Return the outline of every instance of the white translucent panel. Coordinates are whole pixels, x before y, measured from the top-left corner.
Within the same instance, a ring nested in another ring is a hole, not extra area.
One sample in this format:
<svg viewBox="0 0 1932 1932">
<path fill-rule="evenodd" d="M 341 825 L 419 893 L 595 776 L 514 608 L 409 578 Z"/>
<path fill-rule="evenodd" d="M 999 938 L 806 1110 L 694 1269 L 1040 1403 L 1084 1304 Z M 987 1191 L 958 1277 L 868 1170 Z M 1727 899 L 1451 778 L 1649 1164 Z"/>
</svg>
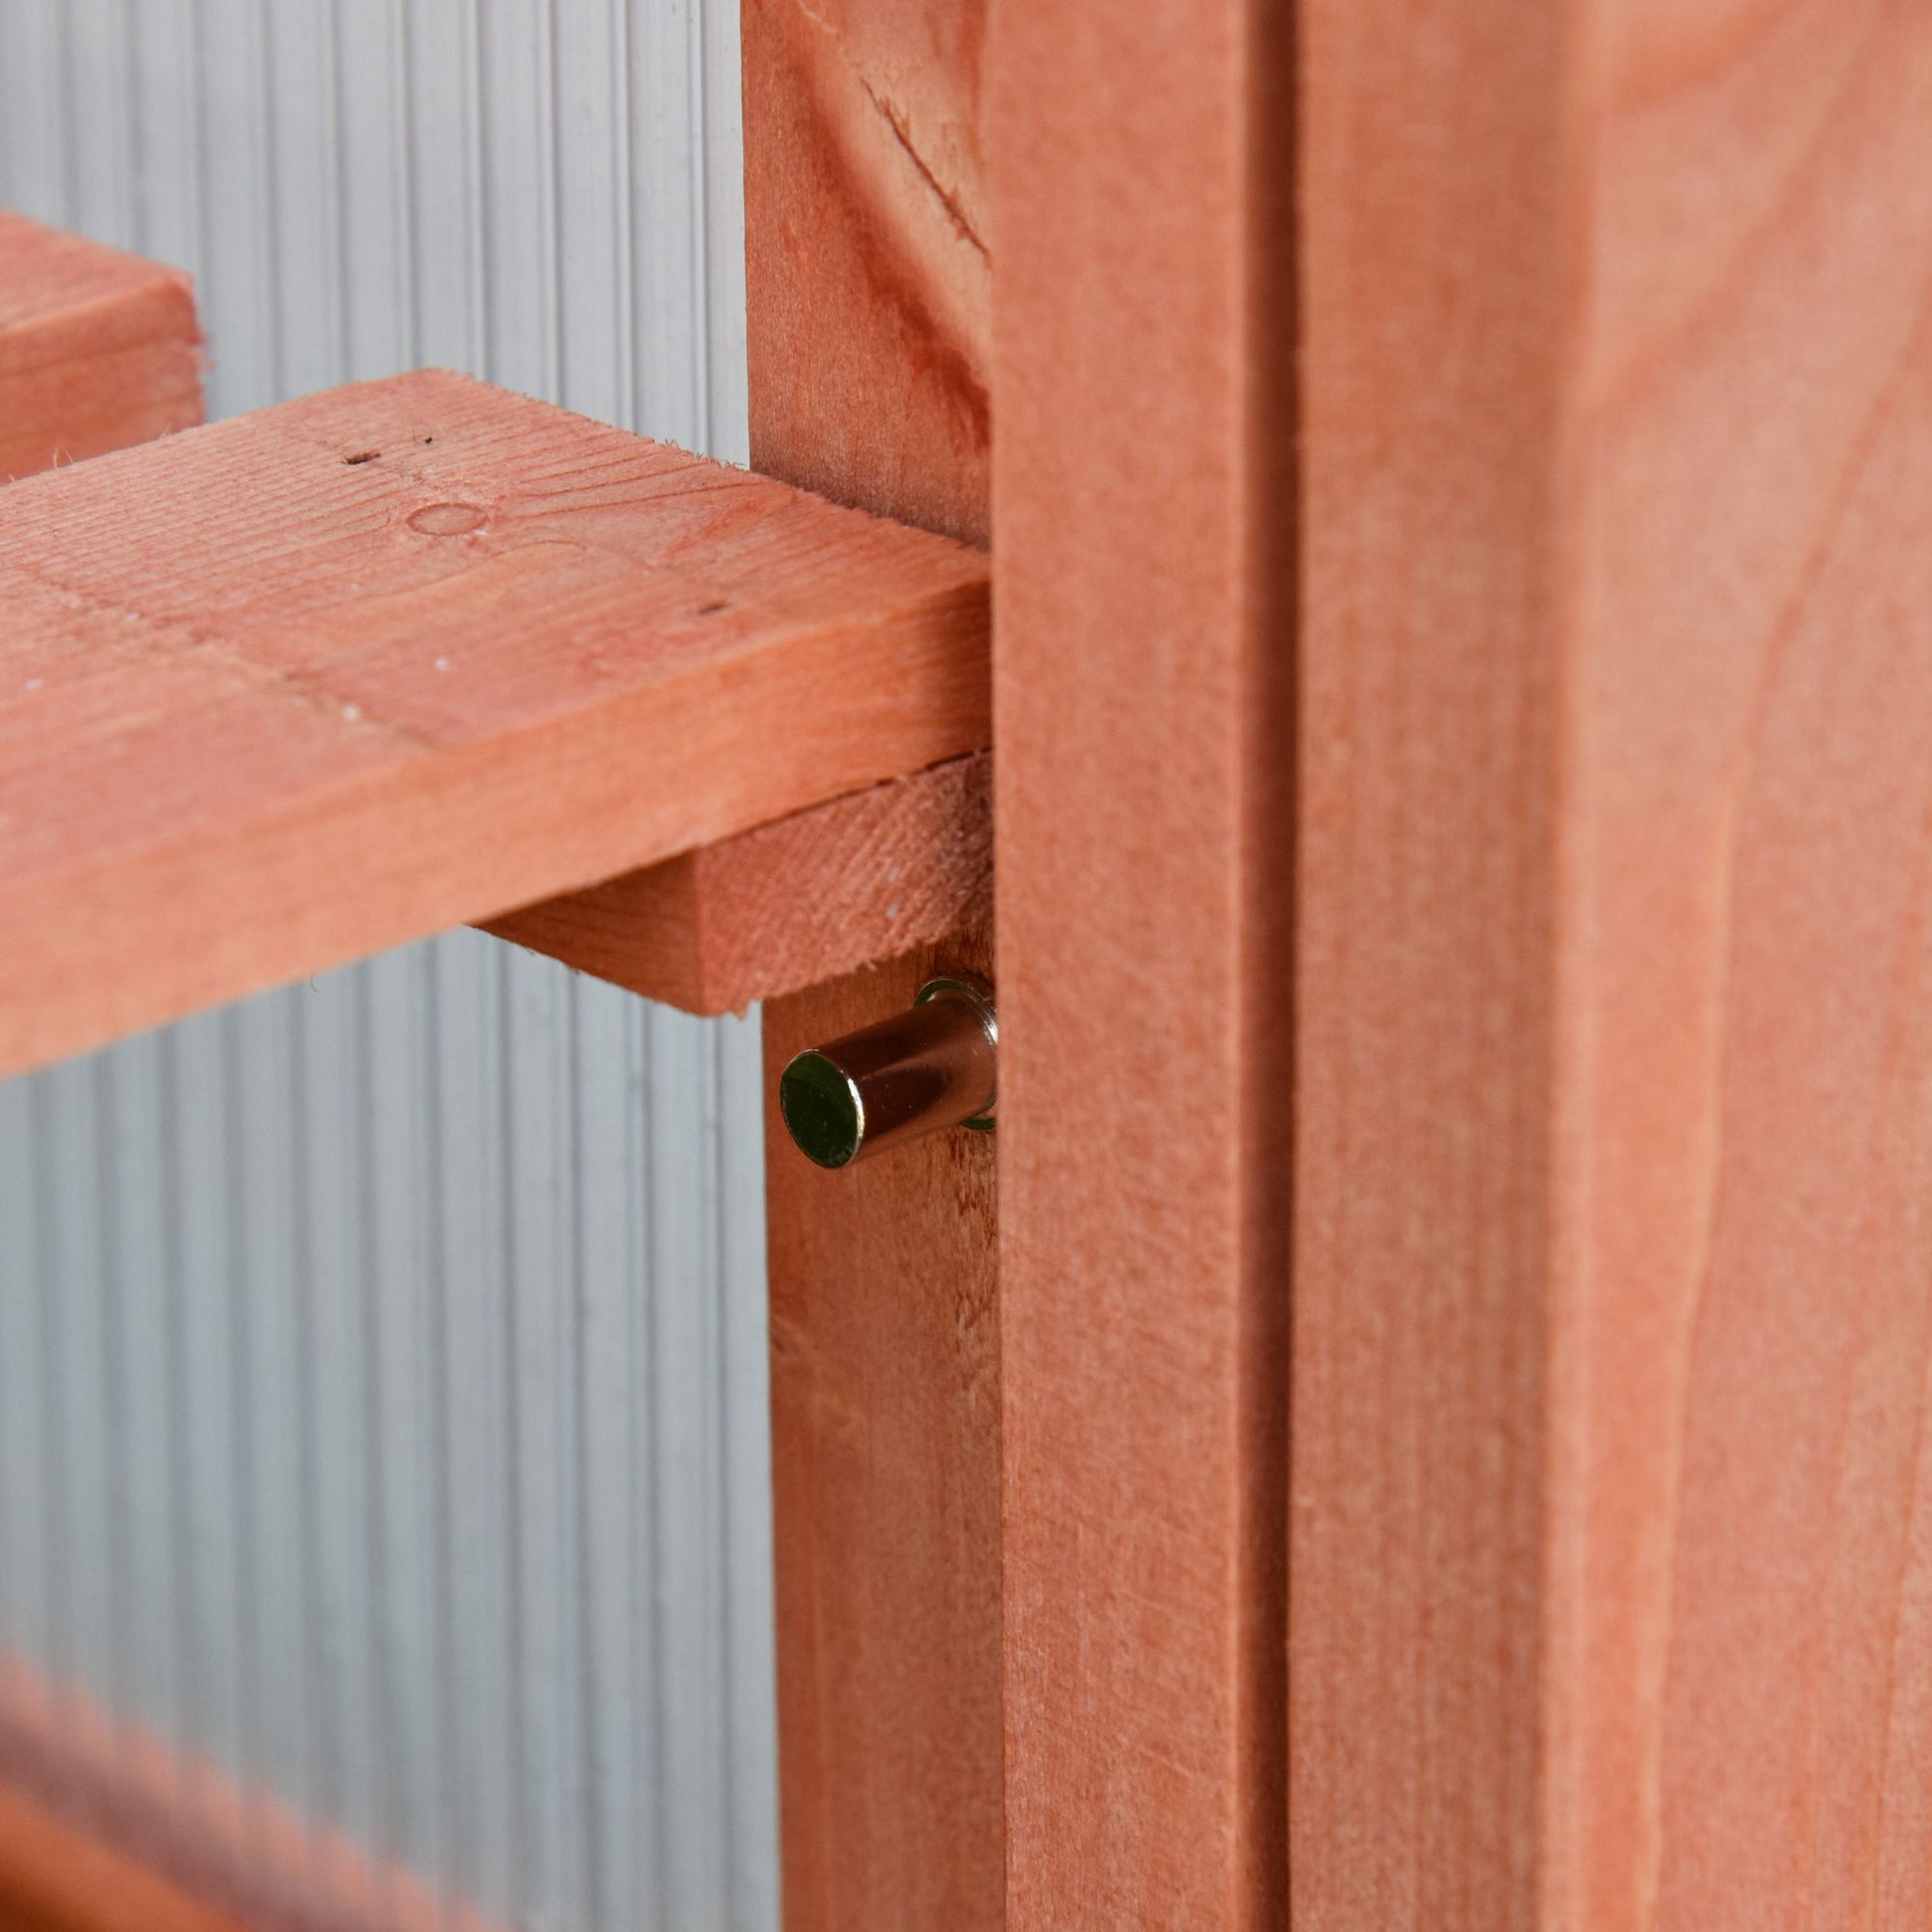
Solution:
<svg viewBox="0 0 1932 1932">
<path fill-rule="evenodd" d="M 457 933 L 0 1087 L 0 1645 L 247 1793 L 347 1834 L 363 1852 L 527 1932 L 769 1932 L 777 1921 L 758 1028 L 678 1017 L 474 933 Z M 737 0 L 0 0 L 0 204 L 192 269 L 210 343 L 210 414 L 426 362 L 456 366 L 736 461 L 746 442 Z"/>
</svg>

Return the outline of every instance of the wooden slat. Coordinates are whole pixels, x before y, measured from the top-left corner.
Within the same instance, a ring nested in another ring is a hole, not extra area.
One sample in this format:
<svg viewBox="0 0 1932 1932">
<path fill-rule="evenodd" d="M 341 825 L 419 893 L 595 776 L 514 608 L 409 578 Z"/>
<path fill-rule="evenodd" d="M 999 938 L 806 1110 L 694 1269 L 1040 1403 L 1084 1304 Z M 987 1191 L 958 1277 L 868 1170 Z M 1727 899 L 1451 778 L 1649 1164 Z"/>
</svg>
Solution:
<svg viewBox="0 0 1932 1932">
<path fill-rule="evenodd" d="M 200 339 L 191 285 L 185 275 L 0 209 L 0 483 L 94 456 L 202 422 Z"/>
<path fill-rule="evenodd" d="M 84 1832 L 16 1790 L 0 1787 L 0 1932 L 244 1932 L 243 1922 L 181 1889 L 92 1833 Z"/>
<path fill-rule="evenodd" d="M 1551 1004 L 1557 987 L 1555 797 L 1566 304 L 1581 235 L 1568 227 L 1563 8 L 1484 0 L 1440 38 L 1441 69 L 1405 58 L 1398 7 L 1305 4 L 1304 164 L 1335 197 L 1305 203 L 1305 690 L 1296 1172 L 1290 1816 L 1296 1915 L 1348 1932 L 1404 1923 L 1459 1932 L 1524 1932 L 1543 1923 L 1538 1900 L 1545 1368 L 1556 1134 Z"/>
<path fill-rule="evenodd" d="M 1296 1924 L 1680 1932 L 1923 1925 L 1932 1909 L 1932 1015 L 1926 895 L 1932 764 L 1932 19 L 1923 7 L 1564 7 L 1500 0 L 1436 11 L 1426 43 L 1397 0 L 1304 0 L 1306 568 L 1292 1656 Z"/>
<path fill-rule="evenodd" d="M 1239 0 L 1143 0 L 1102 10 L 1078 0 L 1039 0 L 1001 11 L 993 49 L 991 139 L 999 256 L 995 338 L 996 824 L 1002 1022 L 1000 1128 L 1009 1932 L 1092 1926 L 1259 1932 L 1285 1923 L 1284 1670 L 1294 525 L 1287 9 Z"/>
<path fill-rule="evenodd" d="M 834 1176 L 811 1167 L 791 1144 L 773 1106 L 766 1117 L 783 1899 L 787 1932 L 896 1932 L 898 1927 L 977 1931 L 1002 1924 L 998 1440 L 1000 1400 L 993 1137 L 961 1130 L 898 1150 L 890 1160 Z M 767 1088 L 791 1054 L 907 1006 L 934 970 L 990 970 L 990 948 L 965 933 L 900 960 L 769 1004 L 763 1013 Z"/>
<path fill-rule="evenodd" d="M 312 1932 L 506 1932 L 501 1922 L 403 1864 L 374 1858 L 325 1819 L 301 1816 L 268 1790 L 239 1786 L 218 1764 L 183 1752 L 121 1713 L 109 1713 L 71 1684 L 56 1684 L 16 1658 L 0 1655 L 0 1932 L 240 1932 L 240 1928 L 302 1926 Z"/>
<path fill-rule="evenodd" d="M 787 1932 L 994 1932 L 1003 1922 L 999 1502 L 999 1338 L 992 1143 L 960 1131 L 836 1176 L 813 1168 L 785 1141 L 773 1107 L 767 1160 L 782 1863 Z M 982 27 L 980 0 L 745 1 L 744 32 L 752 453 L 759 467 L 845 498 L 976 538 L 986 533 L 986 319 L 978 88 Z M 899 1009 L 932 970 L 991 967 L 991 928 L 982 921 L 886 969 L 842 979 L 764 1007 L 766 1084 L 793 1051 Z"/>
<path fill-rule="evenodd" d="M 652 999 L 706 1016 L 735 1012 L 924 946 L 991 915 L 991 756 L 978 754 L 871 787 L 597 887 L 483 922 L 486 930 Z"/>
<path fill-rule="evenodd" d="M 241 992 L 621 872 L 986 743 L 986 565 L 971 551 L 450 374 L 427 372 L 328 393 L 11 486 L 0 502 L 0 816 L 10 835 L 0 851 L 0 1070 L 35 1063 Z"/>
<path fill-rule="evenodd" d="M 847 502 L 982 543 L 988 533 L 990 259 L 979 98 L 986 0 L 743 0 L 750 375 L 757 467 Z"/>
<path fill-rule="evenodd" d="M 747 186 L 751 280 L 750 375 L 759 468 L 838 499 L 983 544 L 986 536 L 990 415 L 986 366 L 991 287 L 977 96 L 984 0 L 835 0 L 802 8 L 790 0 L 747 0 Z M 781 994 L 901 952 L 975 916 L 960 841 L 933 795 L 903 790 L 866 809 L 896 808 L 870 826 L 870 849 L 855 849 L 852 813 L 799 822 L 791 848 L 832 895 L 837 923 L 789 915 L 797 900 L 753 897 L 759 861 L 745 855 L 681 866 L 519 914 L 505 935 L 655 998 L 707 1013 Z M 831 855 L 848 855 L 855 885 L 894 865 L 927 880 L 919 892 L 867 901 L 835 882 Z M 751 938 L 767 964 L 752 965 Z"/>
</svg>

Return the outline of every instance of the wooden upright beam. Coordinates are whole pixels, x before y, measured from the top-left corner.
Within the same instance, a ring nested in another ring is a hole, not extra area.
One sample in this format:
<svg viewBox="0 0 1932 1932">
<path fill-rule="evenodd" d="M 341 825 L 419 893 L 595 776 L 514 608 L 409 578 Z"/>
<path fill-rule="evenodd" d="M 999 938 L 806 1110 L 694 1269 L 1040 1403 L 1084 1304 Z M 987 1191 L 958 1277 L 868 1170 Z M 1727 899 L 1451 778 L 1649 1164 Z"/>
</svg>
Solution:
<svg viewBox="0 0 1932 1932">
<path fill-rule="evenodd" d="M 1932 726 L 1932 15 L 1924 6 L 1686 8 L 1484 0 L 1420 10 L 1408 0 L 1302 0 L 1305 583 L 1291 1659 L 1295 1924 L 1320 1928 L 1714 1932 L 1924 1925 L 1932 1903 L 1932 933 L 1926 915 Z"/>
<path fill-rule="evenodd" d="M 1032 0 L 999 12 L 990 69 L 998 269 L 995 310 L 996 866 L 1000 885 L 1002 1291 L 1009 1932 L 1087 1928 L 1260 1932 L 1285 1922 L 1284 1677 L 1295 514 L 1287 10 L 1260 0 Z"/>
<path fill-rule="evenodd" d="M 787 1932 L 994 1932 L 1003 1923 L 997 1268 L 990 1137 L 957 1131 L 838 1175 L 812 1169 L 786 1139 L 773 1106 L 767 1163 L 782 1855 Z M 983 33 L 981 0 L 744 0 L 751 431 L 757 467 L 864 506 L 983 541 L 987 515 L 988 270 L 978 92 Z M 767 1084 L 792 1052 L 902 1008 L 932 970 L 991 969 L 991 924 L 980 914 L 947 941 L 764 1007 Z"/>
<path fill-rule="evenodd" d="M 988 534 L 992 266 L 980 110 L 987 0 L 743 0 L 750 374 L 755 466 L 844 501 L 983 544 Z"/>
<path fill-rule="evenodd" d="M 322 395 L 12 485 L 0 499 L 0 1071 L 34 1063 L 246 991 L 624 871 L 984 745 L 987 735 L 985 563 L 971 550 L 456 376 L 429 372 Z"/>
<path fill-rule="evenodd" d="M 189 279 L 175 271 L 0 209 L 0 483 L 78 461 L 202 422 L 201 340 Z"/>
</svg>

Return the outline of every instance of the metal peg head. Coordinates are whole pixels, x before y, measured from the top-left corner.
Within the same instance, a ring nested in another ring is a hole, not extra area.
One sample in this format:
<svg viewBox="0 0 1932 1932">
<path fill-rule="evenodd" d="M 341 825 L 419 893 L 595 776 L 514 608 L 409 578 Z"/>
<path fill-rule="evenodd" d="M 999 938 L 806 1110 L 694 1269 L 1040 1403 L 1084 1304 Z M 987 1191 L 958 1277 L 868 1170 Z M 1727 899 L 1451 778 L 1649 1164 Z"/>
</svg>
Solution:
<svg viewBox="0 0 1932 1932">
<path fill-rule="evenodd" d="M 778 1083 L 780 1111 L 796 1146 L 818 1165 L 833 1170 L 948 1126 L 991 1129 L 996 1099 L 997 1017 L 989 988 L 971 979 L 952 977 L 932 980 L 920 989 L 912 1009 L 792 1058 Z"/>
</svg>

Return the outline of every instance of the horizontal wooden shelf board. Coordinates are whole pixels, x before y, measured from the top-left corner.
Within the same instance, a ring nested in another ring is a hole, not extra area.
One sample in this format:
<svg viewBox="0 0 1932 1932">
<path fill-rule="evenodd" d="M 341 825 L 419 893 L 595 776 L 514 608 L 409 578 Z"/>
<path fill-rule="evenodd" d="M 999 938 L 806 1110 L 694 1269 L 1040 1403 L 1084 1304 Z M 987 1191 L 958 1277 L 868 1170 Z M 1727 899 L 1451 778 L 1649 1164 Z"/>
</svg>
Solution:
<svg viewBox="0 0 1932 1932">
<path fill-rule="evenodd" d="M 14 1069 L 413 937 L 615 877 L 989 742 L 987 562 L 975 551 L 445 372 L 428 371 L 330 392 L 18 483 L 0 492 L 0 1070 Z"/>
<path fill-rule="evenodd" d="M 866 788 L 635 873 L 484 922 L 488 931 L 630 990 L 694 1013 L 715 1016 L 795 992 L 940 940 L 961 927 L 992 918 L 991 754 L 979 753 Z"/>
<path fill-rule="evenodd" d="M 0 483 L 200 423 L 203 414 L 201 341 L 189 278 L 173 270 L 0 209 Z"/>
</svg>

